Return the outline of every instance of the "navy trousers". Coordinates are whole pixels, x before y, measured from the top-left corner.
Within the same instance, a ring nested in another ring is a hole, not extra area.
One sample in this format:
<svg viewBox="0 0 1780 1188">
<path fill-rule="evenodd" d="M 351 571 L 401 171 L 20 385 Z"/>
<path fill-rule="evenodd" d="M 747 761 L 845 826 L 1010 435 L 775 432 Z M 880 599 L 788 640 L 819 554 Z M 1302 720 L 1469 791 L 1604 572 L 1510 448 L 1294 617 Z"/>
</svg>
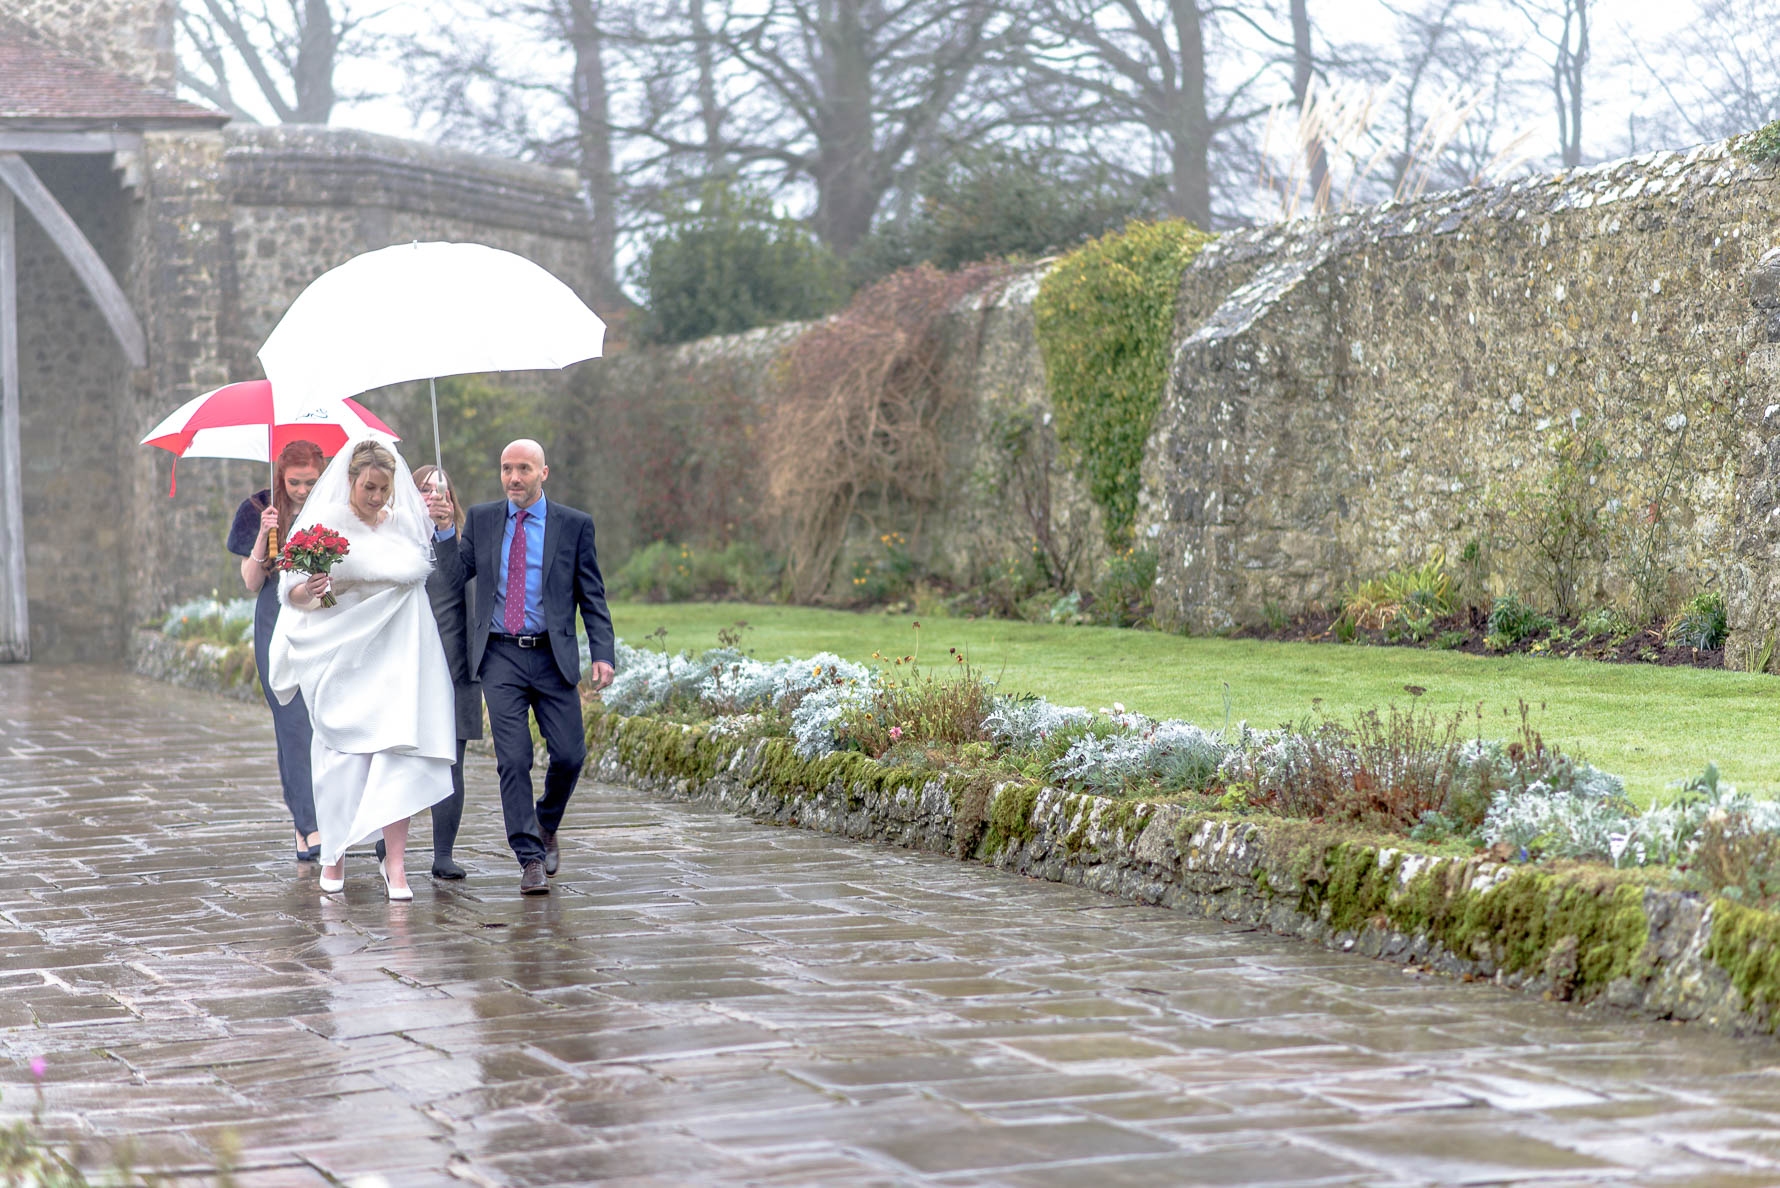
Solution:
<svg viewBox="0 0 1780 1188">
<path fill-rule="evenodd" d="M 435 860 L 451 858 L 460 825 L 465 802 L 463 772 L 465 740 L 460 738 L 457 742 L 457 758 L 451 774 L 453 792 L 450 796 L 434 804 L 431 809 L 433 853 Z"/>
<path fill-rule="evenodd" d="M 311 776 L 311 719 L 301 694 L 295 695 L 289 704 L 280 704 L 265 686 L 270 641 L 278 612 L 275 577 L 261 588 L 256 607 L 254 650 L 257 669 L 261 677 L 262 691 L 273 717 L 282 794 L 297 832 L 306 837 L 318 830 Z"/>
<path fill-rule="evenodd" d="M 577 688 L 564 680 L 548 647 L 522 648 L 509 640 L 489 639 L 480 674 L 496 758 L 503 812 L 510 845 L 520 864 L 544 859 L 543 835 L 557 831 L 586 759 L 585 732 Z M 535 716 L 548 756 L 543 796 L 534 802 L 532 776 L 534 745 L 529 724 Z"/>
</svg>

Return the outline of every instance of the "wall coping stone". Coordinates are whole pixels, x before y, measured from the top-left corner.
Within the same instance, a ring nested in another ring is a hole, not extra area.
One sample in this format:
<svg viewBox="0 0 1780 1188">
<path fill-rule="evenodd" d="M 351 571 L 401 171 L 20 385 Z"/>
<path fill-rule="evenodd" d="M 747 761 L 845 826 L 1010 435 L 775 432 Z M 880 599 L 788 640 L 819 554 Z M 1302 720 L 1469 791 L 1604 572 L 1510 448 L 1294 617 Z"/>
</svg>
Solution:
<svg viewBox="0 0 1780 1188">
<path fill-rule="evenodd" d="M 1224 294 L 1218 308 L 1175 347 L 1176 366 L 1186 353 L 1244 334 L 1275 304 L 1322 264 L 1338 256 L 1392 239 L 1416 235 L 1465 235 L 1502 221 L 1518 221 L 1606 207 L 1622 200 L 1667 193 L 1674 204 L 1684 201 L 1690 190 L 1774 177 L 1777 167 L 1738 156 L 1729 138 L 1680 150 L 1652 152 L 1546 174 L 1447 191 L 1226 233 L 1207 243 L 1191 262 L 1182 284 L 1193 285 L 1195 275 L 1243 263 L 1256 268 L 1249 280 Z"/>
<path fill-rule="evenodd" d="M 224 163 L 231 202 L 246 206 L 388 206 L 452 219 L 556 235 L 577 235 L 589 225 L 589 210 L 578 176 L 571 170 L 491 157 L 384 135 L 327 126 L 283 125 L 231 125 L 223 130 L 226 145 Z"/>
</svg>

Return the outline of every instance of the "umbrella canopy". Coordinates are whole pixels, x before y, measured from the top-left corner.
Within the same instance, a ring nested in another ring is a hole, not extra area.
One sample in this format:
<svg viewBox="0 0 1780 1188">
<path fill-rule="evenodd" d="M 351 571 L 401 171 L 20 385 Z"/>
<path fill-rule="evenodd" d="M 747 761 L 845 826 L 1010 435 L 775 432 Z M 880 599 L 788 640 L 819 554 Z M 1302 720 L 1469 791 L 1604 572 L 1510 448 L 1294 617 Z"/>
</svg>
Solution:
<svg viewBox="0 0 1780 1188">
<path fill-rule="evenodd" d="M 277 394 L 280 409 L 310 407 L 388 384 L 457 374 L 560 368 L 601 354 L 605 325 L 565 284 L 529 259 L 481 244 L 430 242 L 399 245 L 364 253 L 321 275 L 297 297 L 259 351 L 260 361 Z"/>
<path fill-rule="evenodd" d="M 167 449 L 179 457 L 216 457 L 268 462 L 292 440 L 310 440 L 330 457 L 352 438 L 372 431 L 399 440 L 387 425 L 352 399 L 321 403 L 274 421 L 274 387 L 266 380 L 230 384 L 189 400 L 152 429 L 139 443 Z"/>
</svg>

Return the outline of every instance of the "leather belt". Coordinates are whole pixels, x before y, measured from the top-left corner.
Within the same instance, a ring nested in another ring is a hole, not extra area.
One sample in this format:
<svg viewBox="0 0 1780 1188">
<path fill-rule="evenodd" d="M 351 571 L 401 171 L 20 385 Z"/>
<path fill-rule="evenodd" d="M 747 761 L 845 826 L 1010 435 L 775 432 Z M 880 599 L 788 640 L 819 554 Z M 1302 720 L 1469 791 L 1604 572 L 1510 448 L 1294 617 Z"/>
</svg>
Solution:
<svg viewBox="0 0 1780 1188">
<path fill-rule="evenodd" d="M 548 638 L 546 634 L 515 635 L 491 632 L 488 638 L 492 641 L 498 641 L 511 643 L 525 649 L 532 649 L 546 646 Z"/>
</svg>

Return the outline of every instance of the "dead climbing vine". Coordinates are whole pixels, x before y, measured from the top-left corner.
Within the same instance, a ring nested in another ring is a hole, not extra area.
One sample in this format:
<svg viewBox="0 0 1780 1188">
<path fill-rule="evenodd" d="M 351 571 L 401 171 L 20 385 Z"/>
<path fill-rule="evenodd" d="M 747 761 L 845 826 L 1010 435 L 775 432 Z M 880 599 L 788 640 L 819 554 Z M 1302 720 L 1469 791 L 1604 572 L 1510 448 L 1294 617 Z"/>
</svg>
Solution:
<svg viewBox="0 0 1780 1188">
<path fill-rule="evenodd" d="M 768 492 L 776 521 L 784 527 L 791 597 L 800 603 L 818 600 L 827 590 L 855 515 L 897 516 L 911 543 L 918 539 L 922 518 L 940 495 L 947 468 L 946 415 L 966 393 L 955 360 L 972 358 L 975 344 L 946 343 L 946 315 L 967 295 L 996 281 L 1005 271 L 997 265 L 978 265 L 950 274 L 925 265 L 899 272 L 860 292 L 843 312 L 806 330 L 782 357 L 775 405 L 767 437 Z"/>
</svg>

